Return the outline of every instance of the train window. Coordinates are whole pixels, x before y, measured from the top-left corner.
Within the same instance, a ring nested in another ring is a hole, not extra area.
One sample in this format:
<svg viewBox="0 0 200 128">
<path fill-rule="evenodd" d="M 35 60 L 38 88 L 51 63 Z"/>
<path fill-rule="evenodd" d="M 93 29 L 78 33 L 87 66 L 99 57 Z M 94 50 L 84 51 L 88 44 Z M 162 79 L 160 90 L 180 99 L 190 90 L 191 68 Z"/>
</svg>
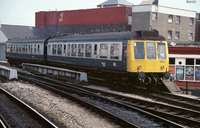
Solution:
<svg viewBox="0 0 200 128">
<path fill-rule="evenodd" d="M 83 57 L 84 55 L 84 44 L 78 44 L 78 55 L 79 57 Z"/>
<path fill-rule="evenodd" d="M 158 50 L 157 48 L 158 52 L 158 58 L 161 59 L 166 59 L 166 47 L 164 43 L 160 43 L 156 44 L 158 45 Z"/>
<path fill-rule="evenodd" d="M 21 45 L 18 45 L 18 53 L 21 53 Z"/>
<path fill-rule="evenodd" d="M 13 45 L 13 52 L 16 52 L 16 45 Z"/>
<path fill-rule="evenodd" d="M 58 44 L 58 55 L 62 55 L 62 44 Z"/>
<path fill-rule="evenodd" d="M 119 59 L 119 49 L 120 45 L 118 44 L 111 44 L 110 53 L 110 59 Z"/>
<path fill-rule="evenodd" d="M 70 44 L 68 44 L 67 47 L 67 56 L 70 56 Z"/>
<path fill-rule="evenodd" d="M 18 45 L 16 45 L 16 53 L 18 53 Z"/>
<path fill-rule="evenodd" d="M 31 47 L 33 45 L 29 45 L 28 50 L 30 51 L 28 51 L 31 55 L 31 50 L 32 52 Z"/>
<path fill-rule="evenodd" d="M 6 51 L 8 52 L 12 51 L 10 49 L 10 46 L 12 45 L 8 44 L 6 46 Z"/>
<path fill-rule="evenodd" d="M 40 54 L 40 45 L 38 45 L 37 50 L 38 50 L 38 54 Z"/>
<path fill-rule="evenodd" d="M 22 53 L 25 53 L 25 45 L 22 45 Z"/>
<path fill-rule="evenodd" d="M 134 49 L 135 59 L 144 59 L 145 58 L 144 53 L 144 42 L 134 42 Z"/>
<path fill-rule="evenodd" d="M 100 44 L 100 58 L 107 58 L 108 54 L 108 44 Z"/>
<path fill-rule="evenodd" d="M 147 60 L 148 59 L 156 59 L 156 50 L 155 43 L 151 42 L 147 42 L 146 45 Z"/>
<path fill-rule="evenodd" d="M 37 54 L 37 47 L 35 43 L 34 48 L 34 54 Z"/>
<path fill-rule="evenodd" d="M 57 45 L 55 44 L 53 44 L 52 51 L 52 55 L 56 55 L 56 53 Z"/>
<path fill-rule="evenodd" d="M 92 53 L 92 44 L 86 44 L 85 47 L 85 57 L 91 57 Z"/>
<path fill-rule="evenodd" d="M 25 53 L 27 53 L 27 52 L 28 48 L 27 50 L 28 46 L 29 45 L 25 45 Z"/>
<path fill-rule="evenodd" d="M 71 48 L 72 46 L 72 51 L 71 56 L 77 56 L 77 44 L 72 44 Z"/>
</svg>

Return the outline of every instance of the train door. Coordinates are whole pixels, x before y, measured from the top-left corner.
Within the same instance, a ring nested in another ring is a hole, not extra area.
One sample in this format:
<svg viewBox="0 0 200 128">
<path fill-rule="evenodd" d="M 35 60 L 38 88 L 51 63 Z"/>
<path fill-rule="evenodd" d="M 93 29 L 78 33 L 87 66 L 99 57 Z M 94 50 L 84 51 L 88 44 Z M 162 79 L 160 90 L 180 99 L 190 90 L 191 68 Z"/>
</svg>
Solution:
<svg viewBox="0 0 200 128">
<path fill-rule="evenodd" d="M 48 41 L 49 38 L 47 38 L 44 42 L 44 59 L 45 63 L 47 60 L 47 53 Z"/>
</svg>

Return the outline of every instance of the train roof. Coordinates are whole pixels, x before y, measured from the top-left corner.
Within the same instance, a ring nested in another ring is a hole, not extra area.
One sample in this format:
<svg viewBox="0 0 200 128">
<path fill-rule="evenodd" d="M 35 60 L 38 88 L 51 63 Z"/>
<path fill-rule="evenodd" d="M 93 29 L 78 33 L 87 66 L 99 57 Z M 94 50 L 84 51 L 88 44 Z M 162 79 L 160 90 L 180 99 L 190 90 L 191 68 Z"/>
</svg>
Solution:
<svg viewBox="0 0 200 128">
<path fill-rule="evenodd" d="M 124 40 L 134 39 L 137 40 L 165 40 L 165 38 L 164 37 L 159 35 L 158 31 L 154 30 L 155 31 L 133 31 L 115 32 L 100 33 L 86 34 L 74 34 L 58 36 L 49 37 L 33 38 L 15 39 L 11 39 L 6 42 L 7 43 L 44 43 L 46 39 L 49 39 L 48 42 L 66 42 L 73 41 L 71 42 L 78 41 L 104 41 L 121 40 L 119 41 Z"/>
<path fill-rule="evenodd" d="M 31 38 L 17 39 L 10 39 L 5 43 L 44 43 L 44 41 L 48 38 L 46 37 L 42 37 L 40 38 Z"/>
<path fill-rule="evenodd" d="M 54 42 L 61 41 L 65 42 L 72 41 L 93 41 L 110 40 L 127 40 L 131 39 L 144 40 L 165 40 L 165 38 L 164 37 L 159 35 L 158 32 L 159 31 L 138 31 L 134 32 L 128 31 L 124 31 L 126 32 L 112 32 L 102 33 L 86 34 L 70 35 L 54 37 L 49 39 L 49 42 Z"/>
</svg>

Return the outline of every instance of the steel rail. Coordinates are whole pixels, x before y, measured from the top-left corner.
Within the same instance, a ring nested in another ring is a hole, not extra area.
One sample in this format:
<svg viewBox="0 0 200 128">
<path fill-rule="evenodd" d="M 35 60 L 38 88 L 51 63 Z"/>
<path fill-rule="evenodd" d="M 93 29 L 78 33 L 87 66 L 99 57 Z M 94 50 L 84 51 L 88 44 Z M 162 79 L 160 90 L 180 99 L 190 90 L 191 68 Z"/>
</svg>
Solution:
<svg viewBox="0 0 200 128">
<path fill-rule="evenodd" d="M 69 88 L 66 87 L 67 86 L 69 86 L 65 84 L 65 85 L 65 88 L 63 85 L 59 86 L 51 83 L 46 82 L 45 83 L 43 78 L 43 81 L 41 77 L 38 78 L 37 79 L 35 78 L 31 78 L 32 80 L 31 81 L 38 84 L 42 85 L 44 87 L 49 89 L 50 88 L 54 90 L 55 92 L 55 89 L 57 93 L 61 94 L 61 93 L 68 96 L 69 98 L 69 96 L 77 99 L 77 98 L 72 96 L 71 94 L 66 94 L 66 92 L 70 92 L 69 91 L 74 93 L 74 91 L 76 91 L 77 94 L 77 92 L 82 94 L 79 95 L 88 95 L 88 97 L 100 98 L 102 100 L 106 100 L 106 102 L 110 102 L 114 104 L 114 103 L 120 106 L 127 107 L 125 108 L 129 109 L 139 112 L 139 113 L 144 115 L 150 119 L 151 117 L 151 121 L 153 119 L 157 121 L 158 122 L 162 122 L 163 126 L 181 127 L 185 127 L 181 125 L 165 119 L 160 117 L 147 112 L 142 110 L 120 102 L 106 98 L 103 97 L 90 92 L 89 93 L 85 93 L 87 92 L 86 90 L 84 91 L 76 90 Z M 25 78 L 24 78 L 25 76 L 22 77 L 23 79 L 29 79 L 30 81 L 30 78 Z M 79 101 L 81 99 L 79 98 L 78 98 Z M 56 84 L 60 84 L 62 83 L 58 83 Z M 32 76 L 35 77 L 37 76 Z M 42 80 L 37 80 L 40 79 Z M 20 77 L 22 76 L 18 76 Z M 82 88 L 81 90 L 83 90 Z M 36 82 L 37 81 L 39 82 Z M 47 86 L 48 85 L 50 86 Z"/>
<path fill-rule="evenodd" d="M 19 99 L 7 91 L 0 87 L 0 92 L 4 93 L 5 94 L 11 98 L 19 104 L 23 106 L 23 108 L 27 109 L 27 111 L 31 112 L 31 114 L 35 117 L 33 118 L 37 118 L 41 123 L 42 121 L 42 124 L 50 128 L 59 128 L 50 121 L 34 109 Z"/>
</svg>

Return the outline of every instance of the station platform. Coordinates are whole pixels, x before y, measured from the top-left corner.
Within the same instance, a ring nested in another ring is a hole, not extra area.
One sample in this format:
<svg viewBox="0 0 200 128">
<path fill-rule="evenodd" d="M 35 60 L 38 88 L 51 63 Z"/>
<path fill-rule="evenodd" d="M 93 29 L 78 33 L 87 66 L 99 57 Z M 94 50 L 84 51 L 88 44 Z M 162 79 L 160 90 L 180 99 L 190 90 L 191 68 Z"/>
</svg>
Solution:
<svg viewBox="0 0 200 128">
<path fill-rule="evenodd" d="M 14 79 L 18 79 L 18 77 L 17 70 L 10 68 L 9 68 L 5 66 L 0 65 L 0 76 L 6 77 L 6 78 L 10 80 Z"/>
</svg>

